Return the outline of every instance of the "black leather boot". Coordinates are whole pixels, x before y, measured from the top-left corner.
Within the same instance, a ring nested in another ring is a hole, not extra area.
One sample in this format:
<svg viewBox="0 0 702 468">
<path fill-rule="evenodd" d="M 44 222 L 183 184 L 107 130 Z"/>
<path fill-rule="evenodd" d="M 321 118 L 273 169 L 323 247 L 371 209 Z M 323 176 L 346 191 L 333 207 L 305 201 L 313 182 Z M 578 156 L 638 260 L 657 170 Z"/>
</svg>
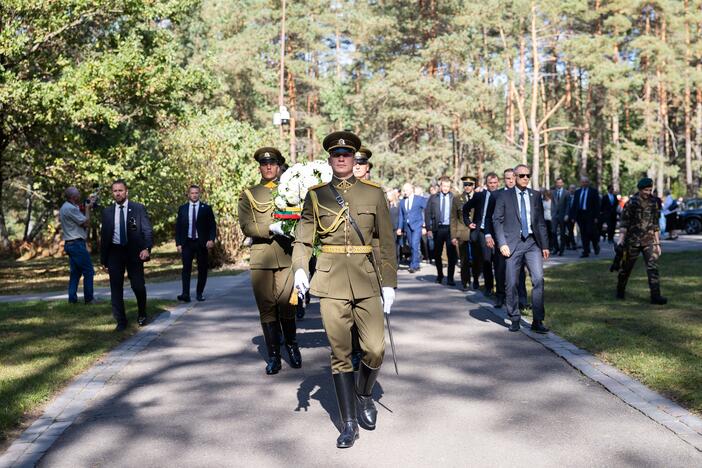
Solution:
<svg viewBox="0 0 702 468">
<path fill-rule="evenodd" d="M 340 435 L 337 439 L 337 448 L 351 448 L 359 436 L 359 428 L 356 413 L 356 403 L 354 377 L 354 372 L 341 373 L 333 374 L 333 378 L 342 425 L 342 430 Z"/>
<path fill-rule="evenodd" d="M 268 360 L 266 368 L 266 374 L 270 375 L 279 373 L 281 367 L 280 344 L 280 323 L 276 321 L 262 324 L 264 338 L 268 354 Z"/>
<path fill-rule="evenodd" d="M 664 305 L 668 303 L 667 298 L 661 295 L 660 292 L 660 288 L 655 286 L 650 288 L 651 290 L 651 303 L 655 305 Z"/>
<path fill-rule="evenodd" d="M 282 328 L 285 342 L 285 347 L 289 357 L 291 367 L 296 368 L 300 368 L 302 364 L 301 354 L 299 348 L 296 338 L 296 324 L 295 319 L 281 319 Z"/>
<path fill-rule="evenodd" d="M 373 369 L 362 362 L 360 366 L 356 381 L 356 396 L 358 400 L 359 420 L 360 426 L 368 430 L 374 430 L 376 426 L 377 416 L 377 411 L 372 398 L 372 391 L 378 375 L 380 368 Z"/>
</svg>

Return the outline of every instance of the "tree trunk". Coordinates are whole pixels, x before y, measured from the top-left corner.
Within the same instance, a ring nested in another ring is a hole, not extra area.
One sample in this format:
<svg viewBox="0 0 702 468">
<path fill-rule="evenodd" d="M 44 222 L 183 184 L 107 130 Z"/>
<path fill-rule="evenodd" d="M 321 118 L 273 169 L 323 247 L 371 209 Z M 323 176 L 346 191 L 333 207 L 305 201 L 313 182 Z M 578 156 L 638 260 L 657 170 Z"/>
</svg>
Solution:
<svg viewBox="0 0 702 468">
<path fill-rule="evenodd" d="M 33 187 L 34 189 L 33 182 L 28 183 L 28 188 L 26 196 L 26 212 L 24 222 L 23 241 L 28 241 L 28 237 L 32 215 L 33 203 Z"/>
<path fill-rule="evenodd" d="M 614 110 L 612 117 L 612 131 L 613 153 L 611 161 L 612 179 L 612 183 L 615 193 L 620 193 L 620 146 L 619 123 L 619 115 L 617 110 Z"/>
<path fill-rule="evenodd" d="M 0 132 L 0 251 L 4 251 L 10 249 L 9 231 L 8 233 L 5 217 L 3 203 L 3 191 L 5 179 L 4 178 L 4 163 L 5 151 L 9 143 L 9 138 L 2 132 Z"/>
<path fill-rule="evenodd" d="M 685 77 L 684 100 L 684 128 L 685 150 L 685 174 L 686 192 L 687 196 L 694 196 L 692 173 L 692 140 L 691 129 L 692 125 L 691 106 L 691 91 L 690 78 L 691 56 L 691 45 L 690 24 L 687 16 L 689 13 L 689 0 L 684 0 L 685 24 L 685 42 L 686 46 L 685 53 Z"/>
<path fill-rule="evenodd" d="M 521 104 L 521 109 L 523 111 L 526 97 L 526 42 L 524 34 L 520 34 L 519 53 L 520 54 L 519 65 L 519 94 L 518 98 Z M 525 116 L 520 119 L 520 132 L 522 135 L 522 164 L 528 164 L 528 151 L 529 141 L 528 128 Z M 524 30 L 520 27 L 520 33 Z"/>
<path fill-rule="evenodd" d="M 538 86 L 540 78 L 540 70 L 536 21 L 536 1 L 531 1 L 531 35 L 532 57 L 532 89 L 530 117 L 530 129 L 532 133 L 532 162 L 531 181 L 533 189 L 539 189 L 540 153 L 540 136 L 537 119 L 538 99 L 539 91 Z"/>
</svg>

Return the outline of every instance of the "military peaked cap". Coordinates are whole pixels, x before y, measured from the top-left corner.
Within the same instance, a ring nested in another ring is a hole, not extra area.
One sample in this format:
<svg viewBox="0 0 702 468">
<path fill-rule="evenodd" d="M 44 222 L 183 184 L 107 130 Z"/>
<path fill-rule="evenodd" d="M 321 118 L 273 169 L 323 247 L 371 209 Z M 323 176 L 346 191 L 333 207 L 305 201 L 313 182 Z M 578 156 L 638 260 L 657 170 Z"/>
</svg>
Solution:
<svg viewBox="0 0 702 468">
<path fill-rule="evenodd" d="M 473 176 L 464 176 L 460 179 L 464 182 L 471 182 L 475 184 L 477 183 L 477 178 Z"/>
<path fill-rule="evenodd" d="M 254 159 L 261 164 L 268 162 L 272 162 L 282 166 L 285 162 L 285 159 L 279 150 L 273 147 L 262 147 L 257 150 L 254 154 Z"/>
<path fill-rule="evenodd" d="M 356 153 L 361 148 L 361 142 L 360 138 L 350 131 L 338 131 L 330 134 L 323 140 L 323 148 L 329 153 L 338 148 L 345 148 L 350 150 L 351 152 Z"/>
<path fill-rule="evenodd" d="M 358 164 L 368 164 L 368 160 L 370 159 L 372 155 L 372 151 L 364 146 L 361 146 L 355 155 L 355 162 Z"/>
</svg>

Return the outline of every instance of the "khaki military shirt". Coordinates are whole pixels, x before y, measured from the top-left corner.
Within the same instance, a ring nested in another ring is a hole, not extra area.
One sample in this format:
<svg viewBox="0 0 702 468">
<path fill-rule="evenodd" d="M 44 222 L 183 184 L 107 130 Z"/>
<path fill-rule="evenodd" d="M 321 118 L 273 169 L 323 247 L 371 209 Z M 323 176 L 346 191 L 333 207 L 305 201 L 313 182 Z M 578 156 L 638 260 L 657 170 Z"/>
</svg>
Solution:
<svg viewBox="0 0 702 468">
<path fill-rule="evenodd" d="M 308 273 L 308 262 L 317 238 L 322 247 L 327 246 L 371 246 L 373 237 L 377 238 L 379 256 L 376 260 L 381 276 L 380 282 L 368 255 L 355 253 L 320 253 L 317 259 L 316 271 L 312 279 L 310 292 L 316 296 L 350 300 L 379 296 L 381 286 L 397 287 L 397 264 L 395 254 L 393 226 L 384 193 L 377 183 L 351 177 L 345 181 L 334 177 L 330 183 L 334 184 L 346 204 L 346 208 L 341 209 L 327 183 L 310 188 L 304 203 L 301 219 L 296 229 L 293 254 L 293 270 L 302 269 Z M 348 213 L 355 219 L 365 242 L 361 240 L 348 219 Z"/>
<path fill-rule="evenodd" d="M 250 264 L 250 269 L 276 269 L 285 268 L 291 266 L 292 240 L 283 236 L 276 236 L 269 232 L 269 226 L 276 221 L 273 217 L 274 207 L 272 192 L 276 185 L 275 181 L 266 183 L 262 182 L 244 191 L 240 196 L 238 206 L 239 223 L 244 235 L 252 238 L 253 242 L 251 247 Z"/>
<path fill-rule="evenodd" d="M 469 201 L 471 197 L 464 192 L 459 196 L 454 197 L 451 209 L 450 228 L 451 239 L 457 238 L 459 242 L 468 242 L 470 239 L 470 228 L 463 223 L 463 207 L 465 203 Z"/>
</svg>

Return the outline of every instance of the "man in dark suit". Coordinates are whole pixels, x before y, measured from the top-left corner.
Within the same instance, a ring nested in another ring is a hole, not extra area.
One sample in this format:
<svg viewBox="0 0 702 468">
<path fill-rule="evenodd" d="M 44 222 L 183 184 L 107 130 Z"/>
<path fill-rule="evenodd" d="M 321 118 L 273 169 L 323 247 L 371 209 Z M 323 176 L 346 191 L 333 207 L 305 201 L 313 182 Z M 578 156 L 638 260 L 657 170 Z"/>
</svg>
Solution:
<svg viewBox="0 0 702 468">
<path fill-rule="evenodd" d="M 583 252 L 581 258 L 589 257 L 590 249 L 591 243 L 597 256 L 600 252 L 599 241 L 599 235 L 597 231 L 598 222 L 598 218 L 600 210 L 600 198 L 597 190 L 589 186 L 590 184 L 589 178 L 583 176 L 581 179 L 581 188 L 575 192 L 571 214 L 572 219 L 577 223 L 580 231 L 583 248 Z"/>
<path fill-rule="evenodd" d="M 197 257 L 198 271 L 198 278 L 196 290 L 196 297 L 198 301 L 204 301 L 204 291 L 207 279 L 208 261 L 208 251 L 213 248 L 216 235 L 216 223 L 212 208 L 208 205 L 200 201 L 200 187 L 196 185 L 190 185 L 188 193 L 189 202 L 179 207 L 176 223 L 175 235 L 177 250 L 182 256 L 183 267 L 181 276 L 182 280 L 182 294 L 176 298 L 184 302 L 190 302 L 190 284 L 193 259 Z"/>
<path fill-rule="evenodd" d="M 560 177 L 556 179 L 556 185 L 552 192 L 553 196 L 552 209 L 552 214 L 555 245 L 554 253 L 557 252 L 558 256 L 562 256 L 566 247 L 567 241 L 567 234 L 566 223 L 568 204 L 569 193 L 564 184 L 564 180 Z"/>
<path fill-rule="evenodd" d="M 614 242 L 613 240 L 617 222 L 617 212 L 618 202 L 617 197 L 614 193 L 613 185 L 609 185 L 607 188 L 607 193 L 602 196 L 600 211 L 600 228 L 598 234 L 602 232 L 602 225 L 606 223 L 606 235 L 607 239 L 610 244 Z"/>
<path fill-rule="evenodd" d="M 437 273 L 436 283 L 441 283 L 443 279 L 443 265 L 442 258 L 444 246 L 446 247 L 448 260 L 447 273 L 447 286 L 455 286 L 454 277 L 454 273 L 457 260 L 457 254 L 455 245 L 451 242 L 452 240 L 450 229 L 451 221 L 451 214 L 456 198 L 451 191 L 451 180 L 446 176 L 442 176 L 439 180 L 439 192 L 433 195 L 429 198 L 425 212 L 425 225 L 430 236 L 434 238 L 434 256 Z"/>
<path fill-rule="evenodd" d="M 149 260 L 151 249 L 153 245 L 152 226 L 144 205 L 128 200 L 128 189 L 125 180 L 119 179 L 113 182 L 111 187 L 114 204 L 102 210 L 101 243 L 101 264 L 109 272 L 112 312 L 117 324 L 115 331 L 123 331 L 127 325 L 123 294 L 125 269 L 128 275 L 131 287 L 136 297 L 138 308 L 138 325 L 143 326 L 147 323 L 146 308 L 146 292 L 144 274 L 144 262 Z"/>
<path fill-rule="evenodd" d="M 485 293 L 488 297 L 493 295 L 494 279 L 493 271 L 495 258 L 494 253 L 495 242 L 492 227 L 492 217 L 495 207 L 496 191 L 500 181 L 496 173 L 492 172 L 486 175 L 486 181 L 487 189 L 477 193 L 471 200 L 464 204 L 463 213 L 464 222 L 471 230 L 471 240 L 475 240 L 480 247 L 477 251 L 484 279 Z M 471 211 L 474 211 L 471 219 Z"/>
<path fill-rule="evenodd" d="M 399 227 L 396 232 L 400 236 L 404 235 L 410 244 L 411 252 L 411 256 L 409 272 L 413 273 L 419 270 L 420 244 L 423 235 L 426 235 L 426 230 L 424 216 L 424 212 L 427 201 L 425 197 L 415 195 L 413 185 L 406 182 L 403 186 L 403 193 L 405 198 L 400 201 L 399 219 L 398 221 Z"/>
<path fill-rule="evenodd" d="M 505 192 L 497 198 L 493 219 L 494 230 L 501 253 L 506 259 L 506 308 L 511 321 L 510 331 L 518 331 L 520 327 L 520 313 L 518 305 L 518 286 L 520 270 L 525 263 L 529 270 L 533 284 L 532 297 L 533 318 L 531 329 L 538 333 L 546 333 L 550 330 L 542 324 L 545 316 L 544 297 L 543 261 L 549 258 L 548 234 L 544 217 L 541 193 L 527 188 L 531 175 L 528 167 L 521 164 L 515 167 L 516 187 Z"/>
<path fill-rule="evenodd" d="M 496 243 L 494 256 L 495 262 L 495 278 L 496 292 L 495 307 L 500 308 L 505 304 L 506 296 L 506 260 L 504 256 L 498 254 L 500 246 Z M 521 267 L 518 288 L 519 306 L 520 312 L 528 308 L 528 296 L 526 286 L 526 274 L 525 267 Z M 503 179 L 504 187 L 495 191 L 495 195 L 499 196 L 509 191 L 515 187 L 515 177 L 513 168 L 508 168 L 503 171 Z"/>
</svg>

